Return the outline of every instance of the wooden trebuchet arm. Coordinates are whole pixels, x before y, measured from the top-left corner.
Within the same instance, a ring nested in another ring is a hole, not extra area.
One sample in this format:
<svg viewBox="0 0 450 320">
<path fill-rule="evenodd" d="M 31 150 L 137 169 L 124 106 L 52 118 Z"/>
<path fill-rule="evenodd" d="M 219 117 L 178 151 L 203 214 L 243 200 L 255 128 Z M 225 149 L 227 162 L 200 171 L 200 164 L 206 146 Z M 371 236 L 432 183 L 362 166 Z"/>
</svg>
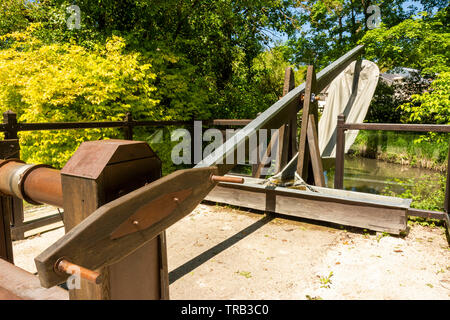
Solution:
<svg viewBox="0 0 450 320">
<path fill-rule="evenodd" d="M 69 275 L 55 270 L 55 265 L 61 257 L 75 264 L 91 270 L 96 270 L 119 261 L 142 246 L 195 209 L 195 208 L 217 184 L 210 176 L 218 174 L 217 167 L 204 167 L 177 171 L 136 190 L 102 206 L 34 259 L 42 287 L 48 288 L 66 281 Z"/>
</svg>

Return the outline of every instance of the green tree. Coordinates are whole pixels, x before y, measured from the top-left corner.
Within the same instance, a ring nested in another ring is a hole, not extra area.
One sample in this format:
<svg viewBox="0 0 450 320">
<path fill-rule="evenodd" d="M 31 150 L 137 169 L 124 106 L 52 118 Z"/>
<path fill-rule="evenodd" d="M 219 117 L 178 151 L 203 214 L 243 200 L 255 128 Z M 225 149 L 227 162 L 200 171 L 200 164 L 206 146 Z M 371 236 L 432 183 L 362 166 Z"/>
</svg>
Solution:
<svg viewBox="0 0 450 320">
<path fill-rule="evenodd" d="M 15 32 L 0 37 L 0 42 L 6 41 L 10 44 L 8 49 L 0 50 L 0 111 L 13 110 L 18 114 L 19 121 L 28 122 L 56 122 L 69 121 L 122 120 L 127 112 L 132 112 L 137 117 L 167 120 L 171 117 L 162 113 L 154 94 L 156 88 L 151 84 L 157 75 L 151 71 L 151 65 L 143 61 L 140 54 L 124 52 L 125 43 L 123 38 L 113 36 L 103 45 L 98 45 L 93 51 L 72 43 L 58 44 L 45 44 L 34 36 L 32 32 L 40 30 L 40 25 L 31 24 L 25 32 Z M 42 162 L 59 167 L 63 165 L 82 141 L 119 136 L 116 130 L 93 130 L 21 133 L 22 155 L 24 159 L 33 162 Z"/>
<path fill-rule="evenodd" d="M 390 28 L 384 25 L 379 29 L 370 31 L 365 35 L 361 42 L 366 45 L 366 56 L 376 61 L 382 70 L 394 69 L 398 67 L 405 67 L 417 69 L 424 79 L 431 80 L 431 85 L 425 92 L 420 85 L 421 80 L 417 80 L 418 90 L 411 95 L 411 99 L 400 106 L 398 110 L 403 113 L 402 120 L 406 122 L 429 123 L 435 123 L 446 124 L 450 123 L 450 104 L 449 100 L 450 84 L 450 34 L 448 26 L 449 8 L 442 10 L 431 16 L 424 12 L 421 15 L 404 21 Z"/>
</svg>

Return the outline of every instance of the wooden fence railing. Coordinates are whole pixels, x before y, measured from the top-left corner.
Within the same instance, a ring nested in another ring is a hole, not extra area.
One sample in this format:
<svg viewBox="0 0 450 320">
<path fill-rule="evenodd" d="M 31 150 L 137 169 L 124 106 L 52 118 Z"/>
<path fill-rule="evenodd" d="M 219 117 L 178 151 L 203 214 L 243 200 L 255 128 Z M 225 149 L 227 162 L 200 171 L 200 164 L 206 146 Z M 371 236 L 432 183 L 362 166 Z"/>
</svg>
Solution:
<svg viewBox="0 0 450 320">
<path fill-rule="evenodd" d="M 344 183 L 344 164 L 345 142 L 345 131 L 350 130 L 362 130 L 385 131 L 410 132 L 425 132 L 446 133 L 450 133 L 450 125 L 417 124 L 391 124 L 369 123 L 345 123 L 345 116 L 341 114 L 338 116 L 336 138 L 336 151 L 334 187 L 336 189 L 343 189 Z M 415 209 L 408 209 L 409 215 L 427 218 L 433 218 L 447 221 L 449 224 L 449 215 L 448 217 L 450 203 L 449 199 L 450 195 L 450 143 L 449 145 L 448 162 L 446 186 L 446 191 L 444 207 L 444 212 L 440 212 Z"/>
<path fill-rule="evenodd" d="M 132 114 L 128 113 L 123 121 L 78 122 L 29 123 L 18 123 L 16 113 L 9 111 L 3 112 L 3 123 L 0 123 L 0 132 L 5 132 L 5 140 L 0 142 L 0 159 L 20 159 L 20 148 L 18 142 L 18 133 L 24 131 L 59 130 L 81 129 L 104 128 L 123 128 L 124 132 L 124 136 L 126 140 L 133 140 L 133 129 L 136 127 L 154 127 L 177 126 L 186 126 L 192 135 L 195 119 L 184 121 L 143 121 L 133 119 Z M 18 240 L 23 239 L 25 232 L 61 221 L 62 214 L 59 213 L 30 221 L 24 222 L 23 201 L 15 197 L 12 204 L 11 229 L 13 239 Z M 213 120 L 202 120 L 202 124 L 207 126 L 230 127 L 238 127 L 245 126 L 253 120 L 239 119 L 215 119 Z"/>
</svg>

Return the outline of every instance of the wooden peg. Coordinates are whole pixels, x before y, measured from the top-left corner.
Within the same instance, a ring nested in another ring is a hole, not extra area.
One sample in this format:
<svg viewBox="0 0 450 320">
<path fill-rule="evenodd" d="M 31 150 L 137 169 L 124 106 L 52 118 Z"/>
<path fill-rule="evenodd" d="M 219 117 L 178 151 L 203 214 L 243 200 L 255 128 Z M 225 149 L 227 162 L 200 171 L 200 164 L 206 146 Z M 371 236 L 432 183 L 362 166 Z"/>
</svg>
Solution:
<svg viewBox="0 0 450 320">
<path fill-rule="evenodd" d="M 210 179 L 214 182 L 225 182 L 242 184 L 244 183 L 244 179 L 239 177 L 223 176 L 212 175 Z"/>
<path fill-rule="evenodd" d="M 79 273 L 80 277 L 91 282 L 96 284 L 100 284 L 102 282 L 102 278 L 100 274 L 99 273 L 85 268 L 72 263 L 64 259 L 60 259 L 56 264 L 56 268 L 55 269 L 61 272 L 63 272 L 71 275 L 75 273 L 74 270 L 78 271 L 79 269 Z"/>
</svg>

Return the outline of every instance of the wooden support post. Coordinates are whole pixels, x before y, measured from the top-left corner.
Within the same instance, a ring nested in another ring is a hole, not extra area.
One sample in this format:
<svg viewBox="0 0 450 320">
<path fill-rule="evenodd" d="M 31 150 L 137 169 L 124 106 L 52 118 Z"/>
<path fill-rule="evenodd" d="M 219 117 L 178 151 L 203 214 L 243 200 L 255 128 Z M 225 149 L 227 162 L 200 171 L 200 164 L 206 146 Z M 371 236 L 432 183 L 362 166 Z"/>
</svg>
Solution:
<svg viewBox="0 0 450 320">
<path fill-rule="evenodd" d="M 64 219 L 66 231 L 71 230 L 101 206 L 161 177 L 161 161 L 145 142 L 114 140 L 84 142 L 79 148 L 61 171 L 64 209 Z M 103 281 L 100 285 L 81 279 L 81 289 L 70 289 L 70 298 L 75 300 L 84 299 L 168 299 L 168 278 L 165 233 L 163 233 L 128 256 L 116 263 L 97 271 L 101 273 Z M 99 252 L 85 252 L 86 255 L 102 254 Z M 70 261 L 71 257 L 65 257 Z"/>
<path fill-rule="evenodd" d="M 9 196 L 0 196 L 0 258 L 9 262 L 13 264 L 13 256 L 11 235 L 10 222 L 10 218 L 12 214 L 12 208 L 13 210 L 12 203 L 13 199 Z"/>
<path fill-rule="evenodd" d="M 293 110 L 291 112 L 292 116 L 287 123 L 283 125 L 279 128 L 278 143 L 278 151 L 275 172 L 275 174 L 280 172 L 287 164 L 289 160 L 293 157 L 293 153 L 292 142 L 294 139 L 296 142 L 296 119 L 298 103 L 294 101 L 290 108 Z M 289 66 L 285 71 L 285 75 L 283 91 L 283 97 L 287 95 L 291 91 L 295 88 L 295 78 L 293 69 Z"/>
<path fill-rule="evenodd" d="M 310 151 L 310 155 L 314 178 L 315 185 L 321 187 L 325 187 L 325 181 L 323 167 L 318 141 L 316 122 L 313 114 L 310 114 L 309 119 L 309 123 L 307 132 L 309 149 Z"/>
<path fill-rule="evenodd" d="M 13 227 L 12 232 L 12 240 L 20 240 L 24 239 L 24 232 L 21 228 L 24 224 L 23 201 L 16 197 L 12 197 L 12 215 L 10 220 Z M 14 112 L 9 110 L 3 113 L 3 122 L 5 126 L 5 139 L 12 140 L 18 140 L 18 129 L 17 116 Z M 20 148 L 15 148 L 15 152 L 4 154 L 2 159 L 20 159 Z"/>
<path fill-rule="evenodd" d="M 125 121 L 127 126 L 124 129 L 124 135 L 126 140 L 133 140 L 133 120 L 134 122 L 131 111 L 130 113 L 129 111 L 126 115 Z"/>
<path fill-rule="evenodd" d="M 310 175 L 311 170 L 310 157 L 310 147 L 307 143 L 307 137 L 309 122 L 309 117 L 311 113 L 313 115 L 316 122 L 318 121 L 318 104 L 314 95 L 318 93 L 316 76 L 314 68 L 312 65 L 308 66 L 303 107 L 303 111 L 300 138 L 298 152 L 297 172 L 303 179 L 305 181 L 312 184 L 314 180 Z M 316 127 L 317 129 L 317 122 Z"/>
<path fill-rule="evenodd" d="M 334 184 L 334 189 L 343 189 L 344 173 L 344 164 L 345 142 L 345 130 L 344 126 L 345 122 L 345 115 L 341 113 L 338 117 L 337 125 L 336 148 L 336 158 Z"/>
</svg>

